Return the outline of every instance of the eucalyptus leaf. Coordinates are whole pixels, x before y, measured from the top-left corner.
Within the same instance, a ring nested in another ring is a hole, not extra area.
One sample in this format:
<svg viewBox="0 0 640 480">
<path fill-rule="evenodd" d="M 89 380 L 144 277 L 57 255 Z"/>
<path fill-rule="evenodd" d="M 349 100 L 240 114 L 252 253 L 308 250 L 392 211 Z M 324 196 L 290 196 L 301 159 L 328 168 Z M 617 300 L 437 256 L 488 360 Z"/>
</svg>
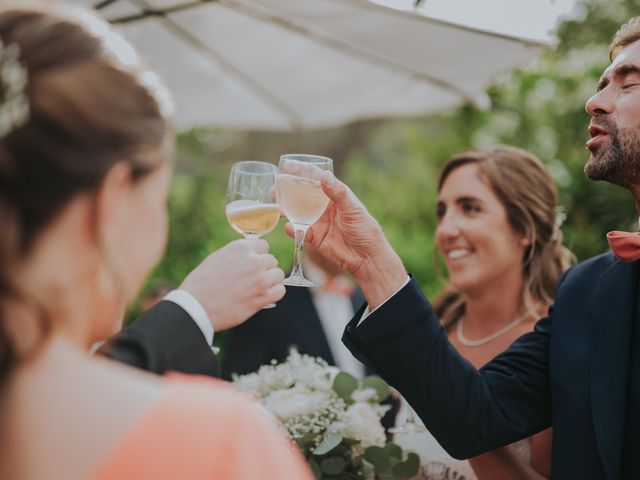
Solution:
<svg viewBox="0 0 640 480">
<path fill-rule="evenodd" d="M 308 433 L 296 440 L 297 444 L 303 449 L 313 442 L 315 438 L 316 435 L 313 433 Z"/>
<path fill-rule="evenodd" d="M 364 458 L 362 460 L 362 471 L 364 478 L 368 479 L 370 478 L 374 478 L 375 473 L 375 469 L 374 465 L 369 462 Z"/>
<path fill-rule="evenodd" d="M 360 440 L 355 439 L 347 437 L 344 437 L 342 443 L 347 445 L 350 446 L 360 443 Z"/>
<path fill-rule="evenodd" d="M 362 389 L 371 388 L 376 391 L 378 396 L 377 401 L 381 402 L 385 400 L 390 394 L 390 389 L 387 383 L 381 378 L 377 376 L 367 376 L 362 382 Z"/>
<path fill-rule="evenodd" d="M 323 479 L 322 478 L 322 470 L 320 466 L 316 460 L 312 458 L 308 459 L 310 467 L 316 479 L 317 480 Z"/>
<path fill-rule="evenodd" d="M 419 469 L 420 465 L 420 459 L 418 455 L 412 452 L 410 452 L 407 457 L 407 459 L 401 462 L 394 466 L 392 470 L 394 474 L 401 478 L 408 478 L 412 477 L 416 475 Z"/>
<path fill-rule="evenodd" d="M 364 457 L 369 463 L 373 464 L 376 469 L 377 473 L 382 472 L 388 471 L 390 466 L 390 462 L 388 453 L 381 447 L 376 446 L 372 446 L 365 449 Z"/>
<path fill-rule="evenodd" d="M 342 442 L 343 436 L 339 432 L 328 437 L 323 441 L 314 449 L 312 453 L 316 455 L 324 455 L 328 453 L 336 447 Z"/>
<path fill-rule="evenodd" d="M 320 464 L 323 473 L 330 475 L 336 475 L 344 471 L 347 466 L 347 461 L 343 457 L 337 456 L 331 456 L 322 460 Z"/>
<path fill-rule="evenodd" d="M 358 386 L 358 381 L 351 375 L 345 372 L 340 372 L 335 378 L 333 384 L 333 389 L 340 397 L 346 401 L 350 400 L 351 394 L 355 391 Z"/>
<path fill-rule="evenodd" d="M 394 443 L 389 443 L 382 447 L 386 450 L 390 457 L 394 457 L 398 459 L 402 459 L 403 457 L 403 452 L 401 447 Z"/>
</svg>

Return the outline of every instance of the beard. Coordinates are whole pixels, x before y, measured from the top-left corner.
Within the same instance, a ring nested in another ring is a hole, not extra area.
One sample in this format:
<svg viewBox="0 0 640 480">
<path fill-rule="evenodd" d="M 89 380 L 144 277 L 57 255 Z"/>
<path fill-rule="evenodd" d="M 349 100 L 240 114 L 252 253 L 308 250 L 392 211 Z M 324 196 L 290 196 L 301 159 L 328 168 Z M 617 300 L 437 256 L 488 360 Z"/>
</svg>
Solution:
<svg viewBox="0 0 640 480">
<path fill-rule="evenodd" d="M 640 129 L 630 128 L 618 129 L 614 122 L 606 118 L 602 118 L 593 124 L 606 129 L 610 137 L 610 145 L 603 144 L 592 154 L 584 169 L 587 176 L 593 180 L 603 180 L 627 188 L 640 185 Z"/>
</svg>

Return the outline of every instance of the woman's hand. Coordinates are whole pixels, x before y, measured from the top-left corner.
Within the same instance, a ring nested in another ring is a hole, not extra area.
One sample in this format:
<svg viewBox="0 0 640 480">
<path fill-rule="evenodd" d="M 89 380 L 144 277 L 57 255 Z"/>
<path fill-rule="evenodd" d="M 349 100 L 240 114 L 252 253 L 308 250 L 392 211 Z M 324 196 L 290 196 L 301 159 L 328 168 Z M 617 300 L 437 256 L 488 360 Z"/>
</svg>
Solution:
<svg viewBox="0 0 640 480">
<path fill-rule="evenodd" d="M 322 187 L 330 202 L 324 214 L 307 232 L 305 242 L 333 261 L 342 268 L 355 276 L 372 310 L 396 292 L 406 280 L 407 275 L 401 260 L 389 244 L 380 226 L 350 189 L 330 172 L 325 172 L 322 178 Z M 288 234 L 293 237 L 293 229 L 290 224 L 285 227 Z"/>
</svg>

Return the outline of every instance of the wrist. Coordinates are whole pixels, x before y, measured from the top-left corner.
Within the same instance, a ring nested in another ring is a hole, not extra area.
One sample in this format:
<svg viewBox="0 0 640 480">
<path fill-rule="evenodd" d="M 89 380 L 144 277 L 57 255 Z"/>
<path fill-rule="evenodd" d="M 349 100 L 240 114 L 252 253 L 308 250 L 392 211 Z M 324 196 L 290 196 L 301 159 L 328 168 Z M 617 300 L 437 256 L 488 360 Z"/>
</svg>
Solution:
<svg viewBox="0 0 640 480">
<path fill-rule="evenodd" d="M 384 251 L 364 260 L 356 272 L 354 272 L 354 276 L 360 287 L 371 310 L 376 308 L 397 292 L 406 281 L 408 275 L 400 258 L 388 244 Z"/>
<path fill-rule="evenodd" d="M 174 289 L 165 296 L 164 300 L 170 301 L 181 307 L 190 317 L 202 332 L 208 344 L 212 344 L 215 332 L 215 327 L 212 316 L 193 293 L 185 289 L 181 285 L 179 289 Z"/>
</svg>

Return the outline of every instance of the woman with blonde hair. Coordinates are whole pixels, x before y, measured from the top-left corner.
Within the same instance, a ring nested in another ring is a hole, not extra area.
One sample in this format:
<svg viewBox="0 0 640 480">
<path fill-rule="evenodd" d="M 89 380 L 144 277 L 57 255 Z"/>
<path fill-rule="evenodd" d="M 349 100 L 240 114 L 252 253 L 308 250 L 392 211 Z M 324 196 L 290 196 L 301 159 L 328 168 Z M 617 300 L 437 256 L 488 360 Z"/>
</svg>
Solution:
<svg viewBox="0 0 640 480">
<path fill-rule="evenodd" d="M 103 22 L 87 11 L 73 10 L 73 20 L 66 13 L 40 8 L 0 7 L 0 273 L 0 477 L 9 479 L 178 479 L 311 478 L 303 461 L 260 410 L 219 381 L 173 376 L 163 379 L 87 354 L 90 346 L 119 330 L 124 306 L 132 299 L 162 252 L 166 241 L 166 202 L 172 167 L 173 141 L 158 83 L 136 65 L 132 49 Z M 278 286 L 284 276 L 279 269 L 264 269 L 265 283 Z M 275 261 L 261 242 L 263 252 L 254 256 L 256 270 Z M 280 285 L 268 300 L 277 300 L 285 291 Z"/>
</svg>

